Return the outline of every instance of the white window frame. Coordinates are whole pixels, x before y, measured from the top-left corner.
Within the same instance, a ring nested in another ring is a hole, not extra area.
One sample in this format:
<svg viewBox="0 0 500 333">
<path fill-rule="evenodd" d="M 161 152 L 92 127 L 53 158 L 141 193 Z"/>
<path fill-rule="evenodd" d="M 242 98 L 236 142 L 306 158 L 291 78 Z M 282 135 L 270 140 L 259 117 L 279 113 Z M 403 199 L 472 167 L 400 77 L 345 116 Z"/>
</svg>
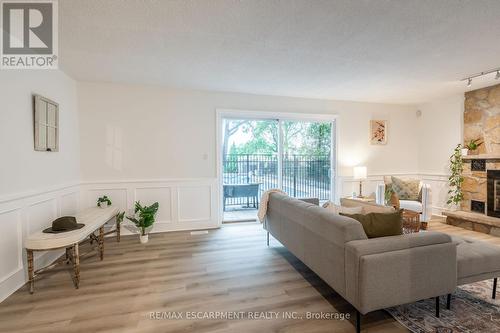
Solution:
<svg viewBox="0 0 500 333">
<path fill-rule="evenodd" d="M 59 151 L 59 107 L 58 103 L 39 95 L 34 95 L 34 147 L 35 151 L 54 152 Z M 54 129 L 54 146 L 49 146 L 49 129 Z M 49 106 L 53 107 L 54 113 L 54 123 L 49 123 Z M 43 128 L 45 132 L 45 142 L 40 142 L 40 132 Z M 45 120 L 43 123 L 40 116 L 43 112 L 45 116 Z"/>
<path fill-rule="evenodd" d="M 217 166 L 218 200 L 218 211 L 219 221 L 222 222 L 223 218 L 223 211 L 222 207 L 223 197 L 222 153 L 223 134 L 222 132 L 223 120 L 230 119 L 273 120 L 278 121 L 278 170 L 282 171 L 282 142 L 283 138 L 282 127 L 282 121 L 325 122 L 330 123 L 332 127 L 331 144 L 332 153 L 330 162 L 332 167 L 330 190 L 330 200 L 334 202 L 338 195 L 339 186 L 337 176 L 338 172 L 337 159 L 338 149 L 337 145 L 338 139 L 337 123 L 338 119 L 338 114 L 291 113 L 275 112 L 242 110 L 234 109 L 216 109 L 216 144 Z M 278 182 L 280 189 L 282 186 L 282 172 L 278 172 Z"/>
</svg>

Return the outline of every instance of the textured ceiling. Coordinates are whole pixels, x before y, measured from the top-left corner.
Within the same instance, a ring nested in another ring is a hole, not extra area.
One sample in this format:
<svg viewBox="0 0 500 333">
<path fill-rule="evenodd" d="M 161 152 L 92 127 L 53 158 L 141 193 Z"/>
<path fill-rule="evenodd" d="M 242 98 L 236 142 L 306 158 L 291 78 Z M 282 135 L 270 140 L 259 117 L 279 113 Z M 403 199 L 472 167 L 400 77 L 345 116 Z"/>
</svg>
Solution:
<svg viewBox="0 0 500 333">
<path fill-rule="evenodd" d="M 279 1 L 275 0 L 200 0 L 196 1 L 180 0 L 60 0 L 60 59 L 62 69 L 78 80 L 132 83 L 159 84 L 184 88 L 317 98 L 397 103 L 416 103 L 467 90 L 460 79 L 471 74 L 500 66 L 500 0 L 328 0 Z M 492 84 L 495 80 L 487 79 L 475 83 L 472 88 Z"/>
</svg>

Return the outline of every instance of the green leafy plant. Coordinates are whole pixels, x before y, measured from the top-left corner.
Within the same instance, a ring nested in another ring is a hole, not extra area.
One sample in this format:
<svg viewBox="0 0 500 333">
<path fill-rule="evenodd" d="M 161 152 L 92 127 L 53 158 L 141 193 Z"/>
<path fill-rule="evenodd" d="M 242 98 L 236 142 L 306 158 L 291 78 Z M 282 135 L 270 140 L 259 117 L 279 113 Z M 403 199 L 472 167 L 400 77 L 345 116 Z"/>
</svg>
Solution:
<svg viewBox="0 0 500 333">
<path fill-rule="evenodd" d="M 123 222 L 125 214 L 125 212 L 121 212 L 119 213 L 118 213 L 116 217 L 116 221 L 118 224 L 122 222 Z"/>
<path fill-rule="evenodd" d="M 464 179 L 462 175 L 463 171 L 463 162 L 461 153 L 462 145 L 458 144 L 453 153 L 450 157 L 450 175 L 448 179 L 450 188 L 448 192 L 448 199 L 447 204 L 451 204 L 458 205 L 463 199 L 462 186 Z"/>
<path fill-rule="evenodd" d="M 111 206 L 112 204 L 112 203 L 108 196 L 102 196 L 104 197 L 99 197 L 97 201 L 97 206 L 100 207 L 101 207 L 102 202 L 103 203 L 107 203 L 108 206 Z"/>
<path fill-rule="evenodd" d="M 389 205 L 390 203 L 391 198 L 394 191 L 392 188 L 392 186 L 386 184 L 385 188 L 384 197 L 384 201 L 386 205 Z"/>
<path fill-rule="evenodd" d="M 156 202 L 150 206 L 142 206 L 138 200 L 135 204 L 135 211 L 134 209 L 135 216 L 127 216 L 127 219 L 134 223 L 141 231 L 141 235 L 144 236 L 146 235 L 146 229 L 151 226 L 152 226 L 155 221 L 155 216 L 159 208 L 158 202 Z"/>
<path fill-rule="evenodd" d="M 464 147 L 471 151 L 477 150 L 476 149 L 484 143 L 479 141 L 482 141 L 479 139 L 472 139 L 474 140 L 470 140 Z"/>
</svg>

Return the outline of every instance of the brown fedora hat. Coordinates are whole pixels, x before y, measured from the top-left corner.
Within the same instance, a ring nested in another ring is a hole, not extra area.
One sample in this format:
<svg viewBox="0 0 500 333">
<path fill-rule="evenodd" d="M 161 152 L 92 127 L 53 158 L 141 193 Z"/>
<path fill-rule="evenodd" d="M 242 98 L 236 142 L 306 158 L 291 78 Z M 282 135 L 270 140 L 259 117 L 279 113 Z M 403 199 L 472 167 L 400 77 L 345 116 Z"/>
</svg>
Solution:
<svg viewBox="0 0 500 333">
<path fill-rule="evenodd" d="M 44 233 L 59 233 L 66 232 L 82 228 L 85 224 L 79 223 L 76 222 L 76 218 L 72 216 L 63 216 L 65 217 L 60 217 L 55 220 L 52 222 L 52 226 L 43 230 Z"/>
</svg>

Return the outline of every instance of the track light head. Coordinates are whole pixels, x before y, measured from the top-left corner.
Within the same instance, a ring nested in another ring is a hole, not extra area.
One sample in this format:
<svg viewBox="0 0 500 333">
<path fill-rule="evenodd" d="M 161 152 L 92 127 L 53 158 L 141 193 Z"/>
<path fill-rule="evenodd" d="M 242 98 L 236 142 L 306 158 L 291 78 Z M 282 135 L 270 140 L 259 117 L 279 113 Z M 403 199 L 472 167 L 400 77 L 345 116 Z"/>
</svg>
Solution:
<svg viewBox="0 0 500 333">
<path fill-rule="evenodd" d="M 467 83 L 467 87 L 471 87 L 472 83 L 472 78 L 468 78 Z"/>
</svg>

